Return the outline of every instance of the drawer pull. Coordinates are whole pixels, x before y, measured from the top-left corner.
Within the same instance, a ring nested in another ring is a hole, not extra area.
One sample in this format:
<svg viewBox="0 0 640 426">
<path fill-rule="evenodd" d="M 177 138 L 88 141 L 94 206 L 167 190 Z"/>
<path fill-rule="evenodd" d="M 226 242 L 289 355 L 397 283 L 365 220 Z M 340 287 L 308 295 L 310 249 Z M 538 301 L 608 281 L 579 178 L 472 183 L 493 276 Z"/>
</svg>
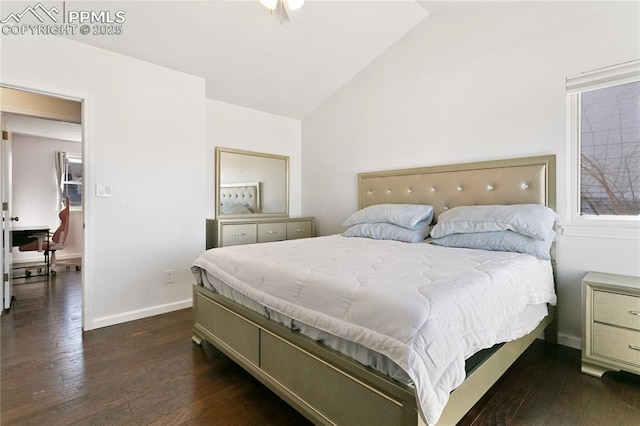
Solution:
<svg viewBox="0 0 640 426">
<path fill-rule="evenodd" d="M 245 233 L 234 233 L 234 235 L 233 233 L 234 237 L 242 237 L 248 235 Z"/>
<path fill-rule="evenodd" d="M 305 228 L 296 228 L 295 232 L 304 232 Z"/>
<path fill-rule="evenodd" d="M 629 348 L 635 350 L 640 351 L 640 346 L 633 345 L 629 345 Z"/>
<path fill-rule="evenodd" d="M 267 234 L 271 235 L 276 234 L 277 234 L 277 231 L 268 231 Z"/>
<path fill-rule="evenodd" d="M 640 311 L 630 311 L 628 312 L 632 315 L 640 316 Z"/>
</svg>

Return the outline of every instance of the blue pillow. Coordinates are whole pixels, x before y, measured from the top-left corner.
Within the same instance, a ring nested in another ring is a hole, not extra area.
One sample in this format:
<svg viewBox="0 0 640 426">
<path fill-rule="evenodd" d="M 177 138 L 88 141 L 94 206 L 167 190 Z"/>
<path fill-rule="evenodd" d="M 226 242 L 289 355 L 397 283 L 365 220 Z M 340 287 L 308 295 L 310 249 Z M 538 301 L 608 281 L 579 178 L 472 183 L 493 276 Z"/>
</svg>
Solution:
<svg viewBox="0 0 640 426">
<path fill-rule="evenodd" d="M 347 227 L 364 223 L 390 223 L 405 228 L 414 229 L 419 223 L 424 222 L 430 224 L 433 218 L 433 207 L 428 205 L 410 204 L 380 204 L 370 206 L 356 212 L 343 222 L 342 226 Z"/>
<path fill-rule="evenodd" d="M 430 240 L 434 244 L 449 247 L 467 248 L 498 251 L 505 251 L 529 254 L 543 260 L 550 260 L 550 249 L 556 234 L 553 229 L 544 241 L 537 240 L 509 230 L 504 231 L 486 232 L 461 234 L 453 234 Z"/>
<path fill-rule="evenodd" d="M 417 224 L 413 230 L 388 223 L 365 223 L 353 225 L 342 234 L 344 237 L 361 237 L 374 239 L 391 240 L 413 243 L 423 242 L 431 230 L 429 222 L 425 221 Z"/>
<path fill-rule="evenodd" d="M 492 205 L 464 206 L 452 208 L 440 214 L 438 218 L 438 222 L 432 231 L 431 236 L 437 238 L 453 234 L 500 231 L 509 230 L 544 242 L 553 230 L 553 226 L 557 216 L 555 212 L 546 206 L 534 204 L 517 204 L 515 205 Z"/>
</svg>

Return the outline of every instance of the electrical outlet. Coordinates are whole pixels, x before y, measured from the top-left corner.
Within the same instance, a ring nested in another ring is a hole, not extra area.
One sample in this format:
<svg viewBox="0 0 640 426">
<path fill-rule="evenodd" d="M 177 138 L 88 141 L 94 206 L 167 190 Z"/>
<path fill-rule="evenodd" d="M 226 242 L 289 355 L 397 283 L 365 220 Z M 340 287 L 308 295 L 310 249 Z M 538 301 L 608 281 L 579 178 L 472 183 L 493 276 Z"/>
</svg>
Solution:
<svg viewBox="0 0 640 426">
<path fill-rule="evenodd" d="M 172 270 L 168 270 L 164 272 L 164 280 L 165 284 L 170 284 L 174 282 L 174 271 Z"/>
</svg>

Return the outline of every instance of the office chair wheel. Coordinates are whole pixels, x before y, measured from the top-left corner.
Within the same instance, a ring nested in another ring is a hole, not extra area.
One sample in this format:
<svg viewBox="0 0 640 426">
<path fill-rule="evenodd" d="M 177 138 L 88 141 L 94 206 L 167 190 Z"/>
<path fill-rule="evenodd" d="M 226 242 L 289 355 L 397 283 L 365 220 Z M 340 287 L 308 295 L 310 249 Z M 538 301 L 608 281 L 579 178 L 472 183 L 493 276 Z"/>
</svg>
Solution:
<svg viewBox="0 0 640 426">
<path fill-rule="evenodd" d="M 81 269 L 81 267 L 80 266 L 76 266 L 75 269 L 76 271 L 80 271 Z"/>
<path fill-rule="evenodd" d="M 57 275 L 57 271 L 53 270 L 51 271 L 51 275 L 55 277 Z"/>
<path fill-rule="evenodd" d="M 25 270 L 25 278 L 30 278 L 31 276 L 31 272 L 27 270 L 26 272 Z"/>
</svg>

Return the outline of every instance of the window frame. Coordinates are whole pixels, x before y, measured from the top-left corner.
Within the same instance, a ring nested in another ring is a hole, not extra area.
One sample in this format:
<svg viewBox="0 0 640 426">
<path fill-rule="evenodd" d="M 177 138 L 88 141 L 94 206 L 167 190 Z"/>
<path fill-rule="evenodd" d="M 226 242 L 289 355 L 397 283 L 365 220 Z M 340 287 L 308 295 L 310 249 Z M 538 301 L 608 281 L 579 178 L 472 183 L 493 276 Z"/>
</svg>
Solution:
<svg viewBox="0 0 640 426">
<path fill-rule="evenodd" d="M 581 146 L 580 141 L 581 127 L 580 93 L 640 81 L 640 60 L 632 61 L 584 73 L 566 78 L 566 133 L 567 143 L 568 173 L 567 180 L 569 187 L 567 193 L 568 219 L 567 223 L 562 229 L 562 235 L 588 237 L 627 239 L 640 240 L 640 216 L 608 215 L 599 216 L 595 215 L 584 216 L 580 215 L 580 184 L 581 162 L 580 158 Z"/>
<path fill-rule="evenodd" d="M 80 193 L 81 199 L 80 205 L 70 205 L 70 211 L 82 211 L 84 195 L 83 187 L 82 182 L 72 181 L 66 180 L 67 170 L 70 163 L 80 164 L 82 175 L 84 171 L 83 166 L 83 159 L 82 154 L 76 153 L 65 152 L 65 160 L 62 185 L 66 187 L 73 186 L 80 187 L 80 191 L 77 191 Z"/>
</svg>

